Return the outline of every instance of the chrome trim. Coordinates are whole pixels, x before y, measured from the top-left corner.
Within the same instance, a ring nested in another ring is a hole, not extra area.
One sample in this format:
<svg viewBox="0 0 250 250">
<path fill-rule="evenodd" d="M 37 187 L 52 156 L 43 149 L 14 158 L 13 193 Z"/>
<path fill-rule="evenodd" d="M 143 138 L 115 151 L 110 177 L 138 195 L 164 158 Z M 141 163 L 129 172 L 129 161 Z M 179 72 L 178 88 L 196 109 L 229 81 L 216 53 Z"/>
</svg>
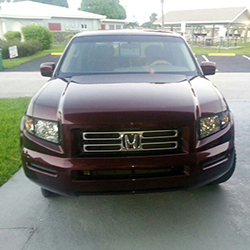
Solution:
<svg viewBox="0 0 250 250">
<path fill-rule="evenodd" d="M 116 152 L 147 151 L 151 151 L 174 150 L 178 148 L 178 130 L 151 130 L 149 131 L 138 131 L 106 132 L 83 132 L 82 136 L 83 142 L 83 153 L 109 153 Z"/>
</svg>

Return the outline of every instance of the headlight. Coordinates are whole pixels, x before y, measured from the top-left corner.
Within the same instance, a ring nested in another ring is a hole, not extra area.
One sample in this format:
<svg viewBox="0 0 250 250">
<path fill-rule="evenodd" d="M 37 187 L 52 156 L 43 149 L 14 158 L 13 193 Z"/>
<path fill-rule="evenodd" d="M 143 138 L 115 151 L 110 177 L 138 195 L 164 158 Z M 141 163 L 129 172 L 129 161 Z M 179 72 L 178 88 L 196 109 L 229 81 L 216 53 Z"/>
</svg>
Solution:
<svg viewBox="0 0 250 250">
<path fill-rule="evenodd" d="M 229 113 L 230 112 L 226 111 L 215 115 L 203 118 L 200 119 L 199 124 L 199 138 L 201 139 L 209 136 L 225 128 L 229 123 Z"/>
<path fill-rule="evenodd" d="M 25 119 L 25 127 L 27 131 L 35 136 L 48 141 L 56 143 L 59 143 L 59 135 L 58 122 L 43 120 L 26 116 Z"/>
</svg>

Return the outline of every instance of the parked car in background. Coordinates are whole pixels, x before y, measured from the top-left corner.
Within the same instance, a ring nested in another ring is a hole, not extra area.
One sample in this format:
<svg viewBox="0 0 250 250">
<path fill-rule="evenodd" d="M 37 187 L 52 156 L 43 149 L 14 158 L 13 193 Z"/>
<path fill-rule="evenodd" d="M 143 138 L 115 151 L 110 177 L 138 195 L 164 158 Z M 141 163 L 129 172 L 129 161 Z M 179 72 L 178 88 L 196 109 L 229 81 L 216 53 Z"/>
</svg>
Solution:
<svg viewBox="0 0 250 250">
<path fill-rule="evenodd" d="M 53 63 L 45 63 L 41 65 L 41 74 L 51 78 L 33 97 L 21 122 L 21 135 L 22 161 L 26 176 L 42 187 L 43 194 L 48 197 L 53 193 L 68 195 L 111 193 L 131 193 L 186 189 L 194 188 L 209 184 L 217 184 L 227 181 L 234 172 L 236 160 L 234 141 L 234 125 L 233 116 L 223 95 L 205 76 L 214 74 L 216 68 L 213 62 L 204 62 L 199 66 L 188 45 L 181 36 L 170 33 L 151 31 L 130 31 L 112 31 L 86 32 L 76 35 L 70 42 L 57 65 Z"/>
</svg>

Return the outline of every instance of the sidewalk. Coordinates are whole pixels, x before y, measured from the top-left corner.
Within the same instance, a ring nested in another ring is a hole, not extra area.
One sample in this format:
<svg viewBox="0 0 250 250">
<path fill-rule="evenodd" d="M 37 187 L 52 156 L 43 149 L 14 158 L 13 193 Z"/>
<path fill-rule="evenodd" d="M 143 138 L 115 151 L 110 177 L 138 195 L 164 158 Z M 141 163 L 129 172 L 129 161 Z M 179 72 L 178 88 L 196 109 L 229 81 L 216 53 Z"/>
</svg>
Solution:
<svg viewBox="0 0 250 250">
<path fill-rule="evenodd" d="M 21 169 L 9 181 L 0 188 L 0 234 L 0 249 L 5 250 L 19 250 L 23 249 L 37 228 L 38 224 L 49 205 L 49 201 L 41 196 L 40 189 L 31 182 L 24 176 L 23 169 Z"/>
<path fill-rule="evenodd" d="M 40 72 L 36 71 L 38 72 L 0 72 L 0 98 L 16 98 L 20 97 L 33 96 L 39 88 L 49 80 L 49 78 L 43 77 L 41 76 Z"/>
</svg>

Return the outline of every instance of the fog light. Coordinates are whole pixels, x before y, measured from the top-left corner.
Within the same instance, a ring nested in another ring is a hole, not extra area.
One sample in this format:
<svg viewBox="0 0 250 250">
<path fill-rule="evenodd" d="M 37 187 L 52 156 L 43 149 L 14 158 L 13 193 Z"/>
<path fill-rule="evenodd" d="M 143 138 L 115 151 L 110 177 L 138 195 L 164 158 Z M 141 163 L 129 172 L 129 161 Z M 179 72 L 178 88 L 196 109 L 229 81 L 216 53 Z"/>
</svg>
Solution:
<svg viewBox="0 0 250 250">
<path fill-rule="evenodd" d="M 83 171 L 82 171 L 85 176 L 90 176 L 91 175 L 91 171 L 85 170 Z"/>
</svg>

